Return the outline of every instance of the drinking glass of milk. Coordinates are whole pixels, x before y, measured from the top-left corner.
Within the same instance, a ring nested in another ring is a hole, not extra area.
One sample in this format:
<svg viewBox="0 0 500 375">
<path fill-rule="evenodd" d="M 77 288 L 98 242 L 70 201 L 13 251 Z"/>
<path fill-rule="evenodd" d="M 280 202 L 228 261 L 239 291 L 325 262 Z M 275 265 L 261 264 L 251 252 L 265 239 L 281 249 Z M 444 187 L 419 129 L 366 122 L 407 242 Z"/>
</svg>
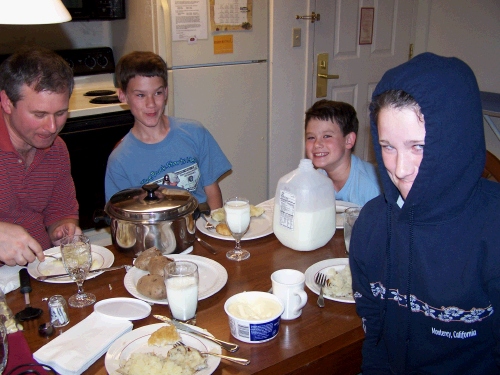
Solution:
<svg viewBox="0 0 500 375">
<path fill-rule="evenodd" d="M 235 197 L 227 200 L 224 205 L 226 224 L 236 242 L 234 249 L 226 253 L 228 259 L 236 261 L 241 261 L 250 257 L 250 253 L 248 251 L 241 249 L 241 245 L 240 243 L 241 239 L 248 229 L 250 224 L 250 205 L 247 199 L 240 197 Z"/>
<path fill-rule="evenodd" d="M 183 261 L 179 260 L 168 264 L 165 269 L 165 280 L 168 302 L 173 318 L 180 321 L 191 324 L 196 324 L 196 314 L 198 298 L 199 275 L 198 271 L 198 267 L 195 263 L 188 261 Z"/>
</svg>

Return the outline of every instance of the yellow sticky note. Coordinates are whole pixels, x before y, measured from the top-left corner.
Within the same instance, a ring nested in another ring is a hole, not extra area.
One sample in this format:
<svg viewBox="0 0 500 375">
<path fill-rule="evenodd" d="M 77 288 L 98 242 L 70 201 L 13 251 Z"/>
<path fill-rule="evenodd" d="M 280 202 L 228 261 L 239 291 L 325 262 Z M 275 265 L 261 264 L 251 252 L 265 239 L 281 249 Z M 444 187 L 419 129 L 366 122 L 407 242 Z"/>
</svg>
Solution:
<svg viewBox="0 0 500 375">
<path fill-rule="evenodd" d="M 213 42 L 214 40 L 214 54 L 220 54 L 233 53 L 233 35 L 214 35 Z"/>
</svg>

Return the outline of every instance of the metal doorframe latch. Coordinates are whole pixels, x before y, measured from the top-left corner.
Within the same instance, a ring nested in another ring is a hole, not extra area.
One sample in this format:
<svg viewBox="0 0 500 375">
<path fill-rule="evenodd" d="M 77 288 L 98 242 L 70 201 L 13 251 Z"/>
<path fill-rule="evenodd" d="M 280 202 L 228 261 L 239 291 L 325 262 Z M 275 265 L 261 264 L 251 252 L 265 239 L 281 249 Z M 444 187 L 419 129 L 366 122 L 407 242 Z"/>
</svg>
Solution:
<svg viewBox="0 0 500 375">
<path fill-rule="evenodd" d="M 313 11 L 311 15 L 303 16 L 296 15 L 296 19 L 306 19 L 306 20 L 310 19 L 312 24 L 313 23 L 316 21 L 320 21 L 320 14 L 317 14 L 314 12 Z"/>
</svg>

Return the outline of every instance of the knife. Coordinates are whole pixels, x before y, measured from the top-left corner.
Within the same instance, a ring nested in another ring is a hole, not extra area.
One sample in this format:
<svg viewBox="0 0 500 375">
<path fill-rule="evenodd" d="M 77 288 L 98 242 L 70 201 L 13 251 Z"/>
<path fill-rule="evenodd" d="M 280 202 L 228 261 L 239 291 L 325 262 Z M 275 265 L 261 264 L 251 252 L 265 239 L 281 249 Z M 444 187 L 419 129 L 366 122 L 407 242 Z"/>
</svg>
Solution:
<svg viewBox="0 0 500 375">
<path fill-rule="evenodd" d="M 197 236 L 196 235 L 195 239 L 202 244 L 203 247 L 207 250 L 214 255 L 216 255 L 218 252 L 208 243 Z"/>
<path fill-rule="evenodd" d="M 127 265 L 122 265 L 120 266 L 116 266 L 105 268 L 92 270 L 88 272 L 88 276 L 89 275 L 96 273 L 111 271 L 116 270 L 127 267 L 131 267 Z M 69 277 L 69 274 L 65 273 L 66 274 L 58 274 L 54 275 L 40 276 L 36 277 L 36 280 L 40 281 L 44 281 L 48 279 L 58 278 L 65 277 Z"/>
<path fill-rule="evenodd" d="M 239 345 L 220 340 L 213 337 L 197 330 L 192 329 L 189 325 L 183 323 L 169 318 L 165 316 L 159 315 L 152 315 L 157 319 L 175 326 L 178 329 L 190 333 L 200 336 L 214 342 L 219 345 L 224 349 L 230 352 L 235 352 L 239 349 Z"/>
</svg>

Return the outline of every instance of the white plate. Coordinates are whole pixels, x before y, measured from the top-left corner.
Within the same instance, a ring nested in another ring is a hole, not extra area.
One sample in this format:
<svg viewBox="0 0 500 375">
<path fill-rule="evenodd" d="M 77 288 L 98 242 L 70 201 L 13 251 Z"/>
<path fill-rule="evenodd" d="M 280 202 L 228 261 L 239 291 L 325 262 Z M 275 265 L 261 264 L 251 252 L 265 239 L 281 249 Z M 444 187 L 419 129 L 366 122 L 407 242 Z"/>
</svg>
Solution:
<svg viewBox="0 0 500 375">
<path fill-rule="evenodd" d="M 150 315 L 151 311 L 151 306 L 146 302 L 133 298 L 119 297 L 121 298 L 112 298 L 99 301 L 94 306 L 94 310 L 102 314 L 113 318 L 131 320 L 137 320 L 142 319 Z"/>
<path fill-rule="evenodd" d="M 336 213 L 337 211 L 336 218 L 336 228 L 339 229 L 343 229 L 344 212 L 346 208 L 353 207 L 359 207 L 359 205 L 349 202 L 337 200 L 336 203 Z"/>
<path fill-rule="evenodd" d="M 257 204 L 257 207 L 263 207 L 266 211 L 260 216 L 251 218 L 250 226 L 246 234 L 242 238 L 242 240 L 251 240 L 263 237 L 273 233 L 273 221 L 274 199 L 273 199 Z M 217 233 L 215 229 L 209 230 L 205 229 L 205 221 L 201 218 L 196 221 L 197 230 L 211 237 L 224 240 L 234 241 L 233 236 L 225 236 Z M 207 216 L 207 219 L 215 226 L 219 223 Z"/>
<path fill-rule="evenodd" d="M 185 254 L 169 254 L 168 257 L 177 260 L 184 260 L 193 262 L 198 265 L 199 279 L 198 299 L 200 300 L 208 298 L 223 288 L 227 281 L 228 277 L 226 269 L 219 263 L 211 259 L 195 255 Z M 133 267 L 125 274 L 124 283 L 126 290 L 135 297 L 150 303 L 168 305 L 168 299 L 155 300 L 145 296 L 138 292 L 136 286 L 139 279 L 149 272 Z"/>
<path fill-rule="evenodd" d="M 349 262 L 348 258 L 335 258 L 331 259 L 327 259 L 314 264 L 309 267 L 305 272 L 306 284 L 309 289 L 316 294 L 319 295 L 319 287 L 314 281 L 315 277 L 318 272 L 322 272 L 326 274 L 326 271 L 332 268 L 334 268 L 338 271 L 342 270 Z M 324 298 L 327 299 L 339 302 L 348 303 L 355 303 L 354 298 L 352 297 L 331 297 L 324 294 Z"/>
<path fill-rule="evenodd" d="M 28 265 L 28 273 L 35 279 L 40 276 L 44 276 L 67 273 L 61 260 L 57 260 L 53 258 L 46 257 L 44 262 L 41 262 L 37 259 Z M 91 244 L 92 258 L 92 263 L 91 270 L 109 267 L 114 263 L 114 256 L 112 252 L 106 248 L 98 245 Z M 62 277 L 58 278 L 45 280 L 45 282 L 52 283 L 75 283 L 70 277 Z M 54 255 L 56 254 L 60 255 L 60 247 L 54 247 L 44 251 L 44 254 Z M 87 279 L 95 278 L 103 272 L 88 274 Z"/>
<path fill-rule="evenodd" d="M 148 346 L 147 341 L 153 332 L 166 325 L 163 322 L 142 327 L 131 331 L 117 339 L 110 347 L 107 352 L 105 358 L 105 366 L 109 375 L 119 375 L 117 371 L 119 368 L 120 362 L 128 360 L 132 353 L 141 353 L 153 352 L 159 355 L 166 356 L 167 352 L 172 348 L 172 344 L 164 347 Z M 198 336 L 179 330 L 182 342 L 201 351 L 221 354 L 221 348 L 217 344 Z M 220 358 L 213 356 L 207 356 L 207 360 L 208 368 L 196 372 L 196 375 L 208 375 L 213 373 L 217 368 L 220 362 Z M 191 328 L 208 333 L 208 332 L 192 325 Z"/>
</svg>

